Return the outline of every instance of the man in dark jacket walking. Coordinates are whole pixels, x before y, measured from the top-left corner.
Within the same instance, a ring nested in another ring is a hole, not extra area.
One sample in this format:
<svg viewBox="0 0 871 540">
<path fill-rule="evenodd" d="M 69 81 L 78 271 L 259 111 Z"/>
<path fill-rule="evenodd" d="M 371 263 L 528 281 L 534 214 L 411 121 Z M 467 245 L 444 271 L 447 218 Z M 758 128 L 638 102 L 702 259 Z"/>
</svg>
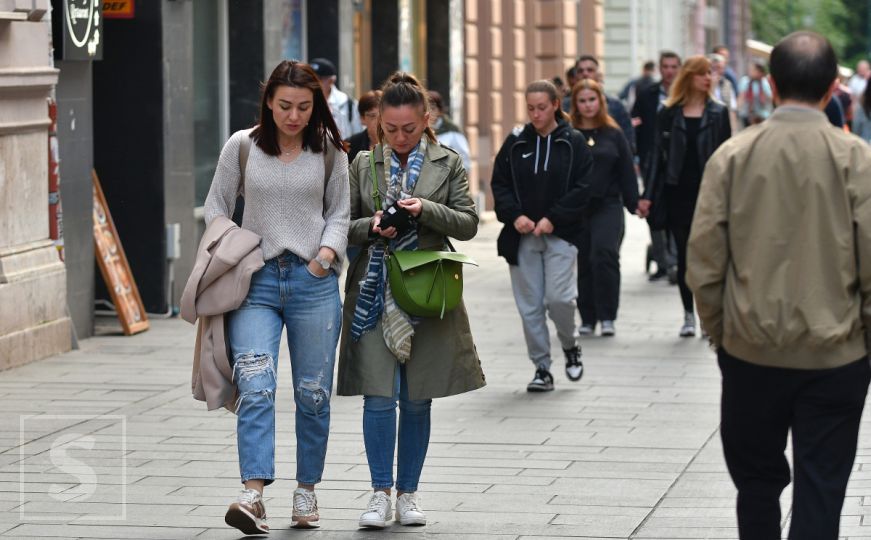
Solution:
<svg viewBox="0 0 871 540">
<path fill-rule="evenodd" d="M 556 89 L 550 81 L 535 81 L 526 89 L 526 102 L 530 123 L 513 131 L 506 139 L 496 157 L 491 181 L 497 217 L 505 225 L 498 238 L 498 253 L 508 261 L 515 300 L 521 317 L 529 356 L 537 370 L 527 389 L 530 393 L 554 390 L 551 372 L 550 335 L 547 324 L 548 314 L 553 321 L 566 358 L 566 375 L 572 382 L 581 379 L 583 368 L 575 336 L 574 316 L 576 307 L 577 285 L 574 270 L 580 236 L 582 212 L 588 197 L 588 186 L 585 179 L 592 168 L 592 155 L 582 136 L 567 123 Z"/>
<path fill-rule="evenodd" d="M 659 65 L 661 81 L 647 87 L 637 95 L 631 114 L 633 121 L 636 125 L 636 145 L 638 160 L 641 167 L 642 175 L 646 188 L 650 172 L 646 170 L 649 159 L 649 154 L 654 145 L 658 114 L 668 97 L 671 85 L 677 76 L 681 66 L 681 59 L 677 54 L 670 51 L 664 51 L 660 54 Z M 665 278 L 668 272 L 676 266 L 677 262 L 674 250 L 669 249 L 669 236 L 665 230 L 651 230 L 652 250 L 651 256 L 657 265 L 657 272 L 650 277 L 651 281 Z"/>
</svg>

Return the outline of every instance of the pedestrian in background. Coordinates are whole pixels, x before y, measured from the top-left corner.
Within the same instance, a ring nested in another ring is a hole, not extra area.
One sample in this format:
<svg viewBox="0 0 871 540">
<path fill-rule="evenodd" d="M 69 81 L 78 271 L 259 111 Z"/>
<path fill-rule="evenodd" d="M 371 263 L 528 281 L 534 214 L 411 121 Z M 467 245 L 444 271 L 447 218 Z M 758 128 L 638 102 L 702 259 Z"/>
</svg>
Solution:
<svg viewBox="0 0 871 540">
<path fill-rule="evenodd" d="M 349 207 L 347 158 L 317 75 L 308 64 L 285 60 L 275 68 L 263 89 L 259 124 L 252 130 L 236 131 L 223 148 L 205 204 L 206 224 L 219 216 L 231 217 L 243 178 L 245 203 L 241 226 L 259 235 L 266 265 L 252 276 L 247 296 L 239 308 L 229 315 L 227 325 L 234 380 L 238 388 L 237 433 L 241 478 L 245 487 L 226 513 L 225 522 L 249 535 L 269 531 L 262 499 L 263 487 L 274 482 L 275 404 L 279 348 L 283 327 L 287 329 L 294 391 L 296 446 L 296 478 L 298 485 L 293 494 L 292 526 L 302 528 L 319 527 L 319 514 L 314 488 L 322 477 L 329 433 L 332 378 L 341 318 L 337 278 L 347 242 Z M 240 147 L 244 143 L 248 148 L 247 167 L 241 170 Z M 325 179 L 328 166 L 332 173 Z"/>
<path fill-rule="evenodd" d="M 854 114 L 853 125 L 853 132 L 867 142 L 871 143 L 871 96 L 866 86 L 866 88 L 862 95 L 857 98 L 858 104 Z"/>
<path fill-rule="evenodd" d="M 645 187 L 653 173 L 647 169 L 649 154 L 654 145 L 658 112 L 663 108 L 668 98 L 669 91 L 680 70 L 681 59 L 675 52 L 663 51 L 660 55 L 659 62 L 660 82 L 650 86 L 639 92 L 631 113 L 637 136 L 636 151 Z M 649 277 L 650 281 L 656 281 L 668 277 L 670 271 L 676 283 L 676 250 L 672 248 L 673 242 L 665 229 L 650 228 L 652 246 L 650 251 L 652 259 L 656 262 L 657 271 Z"/>
<path fill-rule="evenodd" d="M 632 213 L 636 212 L 639 198 L 638 183 L 631 149 L 618 125 L 608 113 L 606 100 L 602 85 L 591 79 L 585 79 L 575 85 L 572 94 L 571 122 L 583 135 L 593 157 L 594 166 L 586 181 L 589 185 L 589 201 L 584 210 L 578 258 L 578 309 L 582 320 L 578 331 L 581 336 L 593 334 L 597 323 L 601 323 L 601 336 L 614 336 L 620 292 L 620 272 L 619 249 L 624 226 L 623 208 Z"/>
<path fill-rule="evenodd" d="M 629 80 L 618 95 L 618 97 L 625 105 L 628 110 L 632 109 L 638 95 L 643 92 L 648 87 L 655 84 L 654 76 L 656 72 L 656 67 L 654 61 L 648 61 L 643 64 L 641 76 L 640 77 Z"/>
<path fill-rule="evenodd" d="M 441 94 L 433 90 L 429 90 L 429 96 L 433 106 L 430 111 L 431 115 L 431 126 L 435 133 L 439 143 L 456 151 L 461 157 L 467 173 L 471 173 L 471 161 L 469 143 L 462 131 L 460 127 L 455 124 L 445 112 L 443 100 Z"/>
<path fill-rule="evenodd" d="M 728 47 L 723 44 L 718 44 L 712 48 L 711 52 L 720 56 L 724 61 L 723 77 L 731 84 L 733 94 L 737 95 L 739 91 L 739 82 L 736 74 L 730 64 L 731 53 Z"/>
<path fill-rule="evenodd" d="M 347 94 L 341 91 L 336 85 L 337 71 L 333 62 L 324 58 L 315 58 L 309 63 L 317 74 L 321 83 L 335 122 L 344 141 L 362 129 L 362 125 L 355 101 Z"/>
<path fill-rule="evenodd" d="M 365 256 L 358 257 L 348 270 L 338 377 L 339 395 L 363 395 L 363 437 L 374 492 L 358 522 L 361 528 L 384 528 L 392 518 L 391 490 L 396 485 L 396 519 L 403 525 L 424 525 L 427 519 L 416 492 L 429 445 L 432 399 L 459 394 L 485 386 L 485 380 L 472 338 L 467 313 L 462 303 L 441 318 L 411 317 L 394 302 L 387 278 L 385 254 L 397 250 L 448 250 L 448 237 L 466 241 L 476 236 L 478 219 L 462 161 L 456 152 L 439 144 L 430 126 L 429 97 L 426 90 L 413 75 L 397 71 L 382 87 L 378 131 L 379 143 L 373 150 L 360 152 L 350 167 L 351 215 L 349 243 L 363 248 Z M 395 202 L 413 217 L 413 225 L 400 235 L 395 227 L 380 228 L 382 213 Z M 373 195 L 373 182 L 383 203 L 377 208 Z M 394 452 L 398 451 L 396 483 L 393 476 Z M 400 408 L 397 450 L 397 402 Z"/>
<path fill-rule="evenodd" d="M 566 361 L 566 375 L 572 381 L 578 381 L 584 372 L 575 335 L 574 313 L 576 308 L 577 288 L 575 268 L 580 231 L 580 218 L 588 197 L 587 177 L 593 166 L 591 153 L 582 135 L 572 128 L 560 107 L 560 97 L 551 81 L 541 80 L 529 84 L 524 94 L 530 123 L 516 129 L 506 138 L 495 159 L 491 182 L 497 217 L 504 225 L 498 239 L 498 253 L 508 261 L 514 297 L 521 317 L 528 354 L 537 371 L 526 389 L 530 392 L 553 391 L 554 380 L 550 370 L 552 362 L 547 317 L 553 319 Z"/>
<path fill-rule="evenodd" d="M 693 56 L 686 61 L 673 85 L 665 108 L 659 113 L 654 148 L 650 155 L 653 162 L 649 168 L 652 173 L 639 206 L 644 216 L 649 212 L 651 229 L 668 229 L 674 238 L 677 248 L 677 277 L 684 313 L 684 321 L 679 332 L 680 337 L 691 337 L 695 335 L 696 328 L 692 293 L 685 281 L 687 267 L 686 250 L 703 171 L 708 160 L 717 148 L 731 136 L 731 129 L 726 106 L 712 98 L 712 77 L 710 60 L 703 56 Z"/>
<path fill-rule="evenodd" d="M 767 77 L 767 68 L 762 60 L 754 60 L 751 64 L 748 76 L 742 78 L 739 88 L 739 114 L 745 127 L 760 123 L 767 119 L 773 110 L 773 103 L 771 89 Z"/>
<path fill-rule="evenodd" d="M 790 429 L 793 452 L 793 488 L 789 539 L 837 540 L 840 515 L 856 452 L 860 421 L 871 376 L 866 341 L 871 324 L 871 149 L 858 139 L 831 127 L 822 111 L 836 85 L 837 59 L 829 42 L 819 34 L 800 32 L 787 36 L 774 47 L 770 59 L 773 93 L 778 105 L 768 122 L 740 134 L 720 148 L 707 164 L 691 232 L 687 281 L 696 295 L 700 317 L 717 351 L 722 376 L 721 435 L 726 464 L 737 489 L 737 526 L 742 539 L 781 538 L 780 493 L 791 481 L 790 465 L 784 454 Z"/>
<path fill-rule="evenodd" d="M 737 113 L 738 102 L 732 84 L 725 78 L 726 60 L 723 56 L 716 54 L 712 54 L 707 57 L 711 60 L 713 80 L 712 84 L 713 92 L 713 96 L 722 103 L 727 106 L 729 113 L 730 125 L 733 133 L 738 131 L 739 127 Z"/>
<path fill-rule="evenodd" d="M 857 63 L 855 72 L 850 78 L 847 84 L 853 99 L 853 114 L 855 115 L 861 106 L 861 101 L 867 87 L 869 74 L 871 74 L 871 64 L 866 60 L 861 60 Z"/>
<path fill-rule="evenodd" d="M 363 129 L 348 139 L 349 147 L 348 156 L 349 162 L 353 162 L 354 159 L 359 152 L 365 150 L 370 150 L 377 142 L 378 109 L 381 95 L 380 89 L 367 92 L 361 96 L 358 105 L 358 110 L 359 116 L 363 125 Z"/>
</svg>

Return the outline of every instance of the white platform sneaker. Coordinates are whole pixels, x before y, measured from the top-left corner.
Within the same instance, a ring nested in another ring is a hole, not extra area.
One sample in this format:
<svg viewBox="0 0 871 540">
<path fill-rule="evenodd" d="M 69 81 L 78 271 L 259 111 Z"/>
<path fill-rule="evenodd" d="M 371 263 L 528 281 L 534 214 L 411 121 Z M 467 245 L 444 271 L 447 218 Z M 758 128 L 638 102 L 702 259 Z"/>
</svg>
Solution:
<svg viewBox="0 0 871 540">
<path fill-rule="evenodd" d="M 404 493 L 397 498 L 396 507 L 397 515 L 397 519 L 403 526 L 414 525 L 426 525 L 427 520 L 426 515 L 421 508 L 419 497 L 414 493 Z"/>
<path fill-rule="evenodd" d="M 359 522 L 359 527 L 364 528 L 385 528 L 388 522 L 392 519 L 391 502 L 390 497 L 387 493 L 380 491 L 376 491 L 371 497 L 368 504 L 367 509 L 361 516 Z"/>
</svg>

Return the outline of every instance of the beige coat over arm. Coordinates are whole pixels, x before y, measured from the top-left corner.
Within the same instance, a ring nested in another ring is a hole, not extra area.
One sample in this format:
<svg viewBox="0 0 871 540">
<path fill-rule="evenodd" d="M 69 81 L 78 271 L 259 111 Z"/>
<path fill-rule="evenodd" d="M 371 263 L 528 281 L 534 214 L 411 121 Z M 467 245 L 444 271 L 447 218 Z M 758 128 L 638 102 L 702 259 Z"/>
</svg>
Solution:
<svg viewBox="0 0 871 540">
<path fill-rule="evenodd" d="M 206 401 L 209 411 L 223 406 L 234 413 L 237 392 L 227 351 L 229 343 L 225 333 L 224 314 L 238 308 L 247 296 L 252 275 L 265 265 L 260 245 L 260 236 L 252 232 L 238 227 L 230 219 L 218 215 L 208 226 L 200 242 L 194 266 L 181 298 L 180 307 L 182 318 L 192 324 L 199 319 L 192 374 L 192 390 L 195 400 Z"/>
</svg>

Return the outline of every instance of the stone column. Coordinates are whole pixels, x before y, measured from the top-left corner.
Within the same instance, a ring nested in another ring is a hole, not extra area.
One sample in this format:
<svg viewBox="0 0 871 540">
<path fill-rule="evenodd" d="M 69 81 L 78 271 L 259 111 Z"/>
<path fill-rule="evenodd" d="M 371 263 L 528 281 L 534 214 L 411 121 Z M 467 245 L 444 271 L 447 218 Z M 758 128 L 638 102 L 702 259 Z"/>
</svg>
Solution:
<svg viewBox="0 0 871 540">
<path fill-rule="evenodd" d="M 5 44 L 0 49 L 0 370 L 69 350 L 71 345 L 70 319 L 66 314 L 66 271 L 49 236 L 48 197 L 48 133 L 49 123 L 47 99 L 58 78 L 58 71 L 50 65 L 50 26 L 44 11 L 0 11 L 0 40 Z M 34 5 L 29 2 L 15 2 L 24 9 Z"/>
</svg>

